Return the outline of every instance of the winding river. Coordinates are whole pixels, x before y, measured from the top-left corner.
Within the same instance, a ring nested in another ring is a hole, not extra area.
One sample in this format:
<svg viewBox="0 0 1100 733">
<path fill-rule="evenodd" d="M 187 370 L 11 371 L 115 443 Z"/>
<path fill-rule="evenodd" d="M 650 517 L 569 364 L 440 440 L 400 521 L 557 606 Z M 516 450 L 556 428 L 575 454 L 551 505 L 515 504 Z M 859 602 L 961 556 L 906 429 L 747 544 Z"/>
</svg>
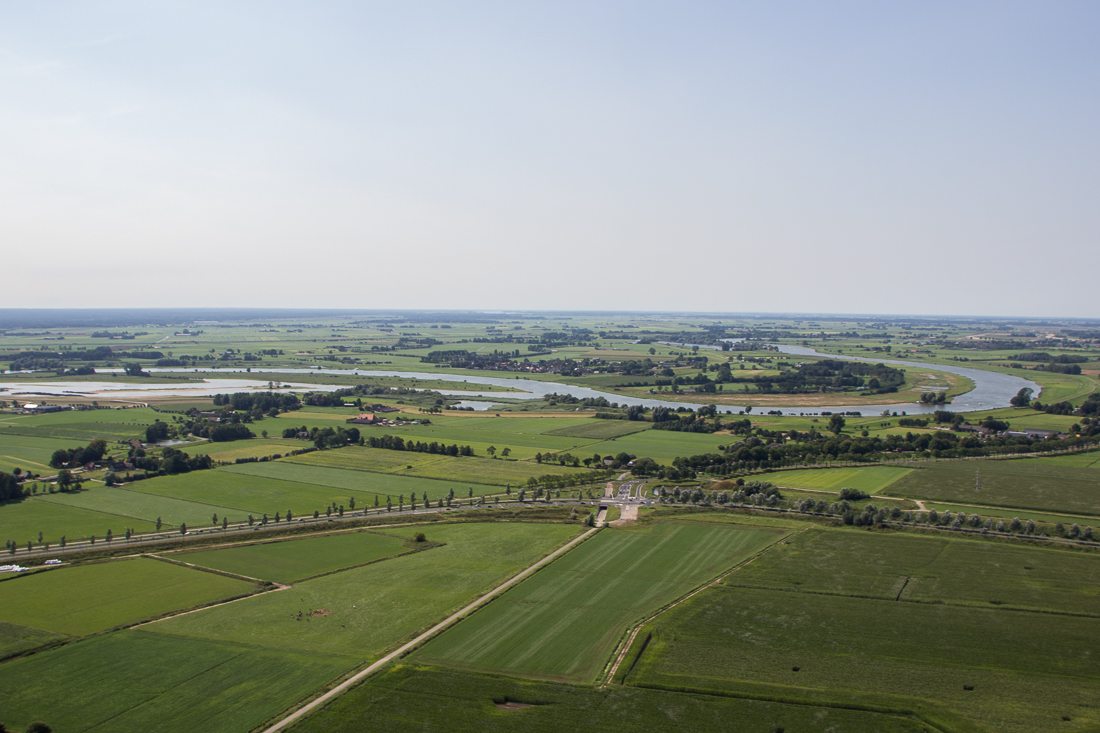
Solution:
<svg viewBox="0 0 1100 733">
<path fill-rule="evenodd" d="M 257 368 L 212 369 L 150 368 L 153 373 L 284 375 L 329 373 L 342 375 L 399 377 L 412 379 L 458 381 L 523 390 L 518 392 L 463 390 L 436 390 L 445 395 L 486 400 L 467 400 L 460 404 L 482 411 L 491 409 L 501 397 L 511 400 L 537 400 L 551 393 L 566 394 L 579 398 L 603 398 L 621 405 L 632 405 L 698 408 L 701 404 L 618 395 L 580 386 L 509 376 L 458 375 L 444 372 L 415 372 L 396 370 L 374 369 Z M 911 414 L 927 414 L 939 409 L 966 412 L 1008 406 L 1010 399 L 1023 387 L 1031 388 L 1037 397 L 1041 389 L 1037 383 L 1012 375 L 965 367 L 822 353 L 808 347 L 774 344 L 780 352 L 796 356 L 814 356 L 886 364 L 912 369 L 947 372 L 968 378 L 975 384 L 974 390 L 955 398 L 949 407 L 913 403 L 887 405 L 858 402 L 854 404 L 810 407 L 753 405 L 754 412 L 788 415 L 816 415 L 825 412 L 859 412 L 865 415 L 875 415 L 887 411 Z M 204 378 L 178 385 L 99 382 L 0 382 L 0 397 L 73 397 L 139 401 L 154 397 L 185 396 L 201 397 L 236 391 L 267 388 L 269 381 L 252 378 Z M 280 383 L 280 392 L 336 391 L 348 385 L 329 385 L 298 382 Z M 742 406 L 720 405 L 719 412 L 735 414 L 747 408 Z M 713 349 L 717 347 L 700 345 L 700 348 Z M 693 344 L 670 344 L 689 347 Z"/>
</svg>

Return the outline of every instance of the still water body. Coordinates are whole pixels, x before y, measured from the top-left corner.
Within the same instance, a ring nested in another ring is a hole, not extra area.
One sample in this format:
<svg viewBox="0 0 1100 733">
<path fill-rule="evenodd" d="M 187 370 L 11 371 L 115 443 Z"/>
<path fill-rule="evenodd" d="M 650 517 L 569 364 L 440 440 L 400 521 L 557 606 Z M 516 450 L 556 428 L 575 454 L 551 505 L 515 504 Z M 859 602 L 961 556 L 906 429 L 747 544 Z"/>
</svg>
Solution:
<svg viewBox="0 0 1100 733">
<path fill-rule="evenodd" d="M 886 410 L 916 414 L 927 414 L 939 409 L 964 412 L 1008 406 L 1009 400 L 1023 387 L 1031 388 L 1038 397 L 1041 388 L 1035 383 L 1016 376 L 964 367 L 822 353 L 808 347 L 775 344 L 780 352 L 797 356 L 817 356 L 893 365 L 910 369 L 943 371 L 966 377 L 974 382 L 975 390 L 956 398 L 949 407 L 916 404 L 894 405 L 858 404 L 808 407 L 755 405 L 752 409 L 758 413 L 774 410 L 784 415 L 817 414 L 824 412 L 860 412 L 865 415 L 876 415 Z M 461 379 L 472 385 L 480 384 L 524 390 L 506 394 L 510 400 L 535 400 L 552 393 L 567 394 L 581 399 L 601 397 L 621 405 L 632 405 L 698 408 L 700 404 L 616 395 L 585 387 L 513 377 L 452 374 L 373 369 L 344 369 L 244 368 L 210 369 L 150 368 L 153 373 L 169 373 L 332 374 L 366 376 L 384 376 L 452 381 Z M 126 400 L 168 396 L 207 396 L 246 389 L 265 389 L 268 380 L 204 378 L 185 385 L 142 385 L 101 382 L 52 382 L 0 383 L 0 399 L 6 394 L 26 396 L 33 395 L 99 397 Z M 301 392 L 314 391 L 334 391 L 346 386 L 302 383 L 283 383 L 281 391 Z M 447 396 L 480 397 L 492 400 L 503 396 L 500 392 L 468 390 L 437 390 Z M 463 404 L 483 412 L 500 403 L 471 401 Z M 718 410 L 725 413 L 737 413 L 745 407 L 724 405 Z M 693 344 L 671 344 L 689 347 Z M 712 345 L 700 348 L 715 349 Z"/>
</svg>

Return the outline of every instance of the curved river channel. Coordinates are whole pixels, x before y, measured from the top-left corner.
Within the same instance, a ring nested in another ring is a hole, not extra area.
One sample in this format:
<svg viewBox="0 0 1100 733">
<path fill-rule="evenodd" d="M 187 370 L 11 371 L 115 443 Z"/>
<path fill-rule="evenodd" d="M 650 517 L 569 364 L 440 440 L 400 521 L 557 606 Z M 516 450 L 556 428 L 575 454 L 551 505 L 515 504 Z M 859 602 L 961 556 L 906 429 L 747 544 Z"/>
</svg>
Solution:
<svg viewBox="0 0 1100 733">
<path fill-rule="evenodd" d="M 621 405 L 632 405 L 698 408 L 701 404 L 620 395 L 568 384 L 502 376 L 462 375 L 443 372 L 417 372 L 377 369 L 351 369 L 237 368 L 215 369 L 149 368 L 152 373 L 220 374 L 239 373 L 283 375 L 332 373 L 341 375 L 384 376 L 428 380 L 465 381 L 472 385 L 490 385 L 522 391 L 512 392 L 465 390 L 437 390 L 443 395 L 487 400 L 464 400 L 460 405 L 482 411 L 492 409 L 494 399 L 535 400 L 552 393 L 566 394 L 579 398 L 603 398 Z M 1023 387 L 1031 388 L 1037 397 L 1041 389 L 1037 383 L 1012 375 L 965 367 L 821 353 L 806 347 L 777 344 L 779 352 L 796 356 L 814 356 L 886 364 L 912 369 L 947 372 L 969 378 L 975 385 L 974 390 L 955 398 L 949 407 L 915 403 L 886 405 L 866 403 L 810 407 L 754 405 L 752 409 L 758 413 L 778 411 L 781 415 L 818 414 L 825 412 L 859 412 L 865 415 L 875 415 L 887 411 L 911 414 L 928 414 L 938 409 L 965 412 L 1008 406 L 1010 400 Z M 208 396 L 242 390 L 267 388 L 269 380 L 214 377 L 178 385 L 99 382 L 0 382 L 0 396 L 30 396 L 73 397 L 133 400 L 171 396 Z M 281 382 L 278 390 L 287 392 L 334 391 L 348 386 Z M 745 406 L 720 405 L 719 412 L 737 414 Z"/>
</svg>

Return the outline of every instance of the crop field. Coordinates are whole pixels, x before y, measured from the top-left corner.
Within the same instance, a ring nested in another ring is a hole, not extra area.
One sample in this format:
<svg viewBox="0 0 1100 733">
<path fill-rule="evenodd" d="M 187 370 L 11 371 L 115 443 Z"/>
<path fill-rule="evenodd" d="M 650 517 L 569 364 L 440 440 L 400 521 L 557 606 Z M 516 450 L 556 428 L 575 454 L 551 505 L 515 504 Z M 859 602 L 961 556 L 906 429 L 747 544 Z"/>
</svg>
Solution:
<svg viewBox="0 0 1100 733">
<path fill-rule="evenodd" d="M 930 499 L 951 502 L 984 504 L 993 506 L 1095 515 L 1100 507 L 1100 484 L 1095 469 L 1054 464 L 1037 459 L 954 461 L 923 464 L 881 492 L 890 496 Z M 980 472 L 981 489 L 974 488 Z"/>
<path fill-rule="evenodd" d="M 418 425 L 394 427 L 372 428 L 365 436 L 390 434 L 421 442 L 439 441 L 448 444 L 470 445 L 478 457 L 488 456 L 487 448 L 495 447 L 498 453 L 506 447 L 510 449 L 512 458 L 525 459 L 534 457 L 537 452 L 566 451 L 596 441 L 572 437 L 538 434 L 512 433 L 507 429 L 513 421 L 501 418 L 475 429 L 462 425 L 460 420 L 442 424 Z"/>
<path fill-rule="evenodd" d="M 428 540 L 446 545 L 302 582 L 288 590 L 265 594 L 230 604 L 158 622 L 151 627 L 162 633 L 239 642 L 284 650 L 313 651 L 365 660 L 375 658 L 389 646 L 432 623 L 527 566 L 575 536 L 581 529 L 580 525 L 503 523 L 438 524 L 424 528 Z M 311 610 L 329 610 L 327 615 L 309 616 Z"/>
<path fill-rule="evenodd" d="M 213 506 L 225 506 L 235 510 L 227 515 L 231 523 L 244 522 L 250 512 L 257 517 L 264 513 L 284 512 L 289 509 L 300 515 L 324 510 L 330 503 L 345 504 L 352 493 L 348 490 L 240 474 L 221 469 L 213 469 L 141 481 L 126 486 L 131 490 L 158 496 L 170 497 Z M 361 493 L 357 503 L 365 506 L 369 498 L 373 504 L 373 495 Z"/>
<path fill-rule="evenodd" d="M 815 469 L 797 470 L 776 472 L 753 477 L 753 479 L 770 481 L 781 487 L 804 488 L 839 492 L 840 488 L 854 488 L 870 494 L 877 494 L 909 473 L 913 469 L 891 466 L 869 466 L 871 467 Z"/>
<path fill-rule="evenodd" d="M 967 730 L 966 719 L 995 730 L 1013 733 L 1061 729 L 1064 715 L 1079 726 L 1100 723 L 1094 695 L 1100 679 L 1095 660 L 1100 650 L 1095 617 L 1058 616 L 963 606 L 904 602 L 739 587 L 721 586 L 707 590 L 648 625 L 651 640 L 627 679 L 628 684 L 707 690 L 781 700 L 917 711 L 946 730 Z"/>
<path fill-rule="evenodd" d="M 720 452 L 718 446 L 734 443 L 740 439 L 730 435 L 686 433 L 660 430 L 648 430 L 632 434 L 585 446 L 582 453 L 579 449 L 576 453 L 581 456 L 596 453 L 603 455 L 615 455 L 623 451 L 640 457 L 648 457 L 663 463 L 671 463 L 674 458 L 678 457 Z"/>
<path fill-rule="evenodd" d="M 74 447 L 73 441 L 0 433 L 0 470 L 10 472 L 17 467 L 25 471 L 30 471 L 37 474 L 51 475 L 56 471 L 49 466 L 49 461 L 54 451 L 62 448 L 67 449 Z"/>
<path fill-rule="evenodd" d="M 226 548 L 173 554 L 172 558 L 183 562 L 245 576 L 284 583 L 289 583 L 324 573 L 371 562 L 408 551 L 403 538 L 388 536 L 372 532 L 356 531 L 317 537 L 289 540 L 279 540 Z"/>
<path fill-rule="evenodd" d="M 45 645 L 66 640 L 71 638 L 67 635 L 51 632 L 27 626 L 0 621 L 0 660 L 45 646 Z"/>
<path fill-rule="evenodd" d="M 390 473 L 451 481 L 459 483 L 498 486 L 525 484 L 529 478 L 549 474 L 576 474 L 583 477 L 591 473 L 588 469 L 563 467 L 556 464 L 539 464 L 531 462 L 469 457 L 452 457 L 405 451 L 396 451 L 352 446 L 335 450 L 317 452 L 291 458 L 289 462 L 307 465 L 319 465 L 373 472 Z M 479 493 L 475 486 L 475 494 L 493 491 L 487 488 Z"/>
<path fill-rule="evenodd" d="M 468 497 L 468 488 L 473 488 L 475 495 L 481 495 L 489 491 L 499 491 L 498 487 L 489 488 L 483 485 L 470 485 L 438 479 L 429 479 L 390 474 L 384 474 L 325 466 L 300 464 L 282 461 L 239 464 L 221 469 L 228 472 L 260 477 L 275 478 L 357 492 L 357 509 L 364 496 L 373 504 L 373 496 L 380 497 L 381 506 L 385 504 L 386 495 L 392 497 L 395 502 L 400 495 L 408 497 L 415 492 L 420 501 L 425 493 L 432 502 L 442 498 L 453 488 L 458 499 Z"/>
<path fill-rule="evenodd" d="M 0 415 L 0 433 L 59 439 L 84 443 L 97 438 L 101 438 L 110 442 L 142 437 L 147 426 L 163 416 L 150 408 L 134 408 L 114 410 L 70 411 L 39 415 L 20 415 L 12 414 Z"/>
<path fill-rule="evenodd" d="M 260 439 L 253 439 L 215 443 L 207 441 L 186 446 L 177 446 L 180 450 L 191 455 L 198 455 L 205 454 L 217 461 L 232 461 L 238 458 L 268 456 L 276 454 L 281 454 L 304 447 L 305 443 L 289 440 L 280 442 Z M 253 431 L 258 433 L 259 429 L 254 426 Z"/>
<path fill-rule="evenodd" d="M 542 435 L 548 435 L 581 438 L 597 440 L 605 440 L 639 432 L 649 428 L 649 424 L 623 420 L 590 420 L 584 424 L 548 430 Z"/>
<path fill-rule="evenodd" d="M 628 625 L 772 543 L 782 531 L 668 521 L 628 530 L 603 531 L 428 644 L 417 655 L 418 660 L 466 668 L 583 682 L 593 681 Z"/>
<path fill-rule="evenodd" d="M 144 520 L 124 518 L 118 515 L 80 508 L 48 500 L 52 497 L 48 494 L 0 504 L 0 537 L 12 540 L 22 545 L 31 540 L 38 543 L 38 533 L 42 533 L 44 542 L 57 543 L 63 535 L 70 541 L 76 542 L 93 535 L 101 539 L 109 528 L 114 533 L 123 533 L 126 527 L 142 532 L 155 531 L 155 524 Z"/>
<path fill-rule="evenodd" d="M 870 712 L 778 703 L 615 686 L 598 689 L 399 664 L 356 687 L 290 729 L 294 733 L 330 733 L 334 731 L 407 731 L 414 720 L 416 730 L 435 733 L 494 731 L 524 733 L 559 733 L 563 731 L 591 731 L 595 733 L 649 731 L 755 731 L 784 730 L 802 733 L 915 733 L 928 730 L 913 719 Z M 512 710 L 500 708 L 508 702 L 519 705 Z"/>
<path fill-rule="evenodd" d="M 90 510 L 105 515 L 102 521 L 107 523 L 99 528 L 97 535 L 103 535 L 109 526 L 116 536 L 135 521 L 154 524 L 159 516 L 165 528 L 178 527 L 182 522 L 193 528 L 212 526 L 214 513 L 220 518 L 232 514 L 242 520 L 246 518 L 240 511 L 230 507 L 207 504 L 148 493 L 130 487 L 111 487 L 95 485 L 91 488 L 77 492 L 51 494 L 37 497 L 33 500 Z M 69 539 L 76 539 L 80 535 L 68 534 Z"/>
<path fill-rule="evenodd" d="M 251 583 L 147 558 L 138 558 L 61 568 L 0 581 L 0 620 L 57 633 L 83 635 L 134 623 L 166 613 L 252 592 L 256 587 Z"/>
<path fill-rule="evenodd" d="M 348 667 L 348 660 L 319 653 L 299 653 L 161 634 L 139 629 L 106 634 L 0 665 L 0 685 L 19 694 L 5 696 L 3 722 L 21 731 L 33 721 L 47 721 L 55 731 L 75 732 L 144 731 L 163 733 L 187 733 L 194 731 L 233 733 L 250 730 L 340 674 Z"/>
<path fill-rule="evenodd" d="M 776 546 L 723 580 L 726 585 L 887 599 L 1025 609 L 1090 615 L 1100 619 L 1100 554 L 1076 552 L 1071 550 L 1024 547 L 967 539 L 893 533 L 869 533 L 861 530 L 813 529 Z"/>
</svg>

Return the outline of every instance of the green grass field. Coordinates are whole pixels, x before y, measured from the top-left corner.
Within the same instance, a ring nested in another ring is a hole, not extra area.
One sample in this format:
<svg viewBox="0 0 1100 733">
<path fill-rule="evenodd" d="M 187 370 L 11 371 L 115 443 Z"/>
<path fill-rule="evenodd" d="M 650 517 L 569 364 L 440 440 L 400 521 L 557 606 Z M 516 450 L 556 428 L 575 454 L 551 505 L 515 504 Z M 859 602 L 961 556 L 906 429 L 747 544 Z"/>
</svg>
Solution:
<svg viewBox="0 0 1100 733">
<path fill-rule="evenodd" d="M 430 500 L 438 500 L 453 488 L 458 497 L 467 496 L 469 486 L 450 481 L 389 474 L 384 474 L 326 466 L 295 463 L 284 461 L 239 464 L 221 469 L 227 472 L 253 476 L 280 479 L 350 491 L 365 495 L 373 507 L 373 496 L 379 496 L 383 506 L 387 495 L 396 500 L 399 495 L 410 496 L 414 491 L 421 499 L 426 492 Z M 475 494 L 480 495 L 489 490 L 484 485 L 476 485 Z"/>
<path fill-rule="evenodd" d="M 804 488 L 839 492 L 840 488 L 853 488 L 872 494 L 877 494 L 909 473 L 911 469 L 892 466 L 871 466 L 867 467 L 793 470 L 775 472 L 753 477 L 753 479 L 770 481 L 781 487 Z"/>
<path fill-rule="evenodd" d="M 215 443 L 206 441 L 186 446 L 178 446 L 182 450 L 190 455 L 205 454 L 217 461 L 233 461 L 238 458 L 269 456 L 277 454 L 281 454 L 304 447 L 307 444 L 297 441 L 277 441 L 257 439 Z M 253 427 L 253 432 L 259 433 L 260 428 Z"/>
<path fill-rule="evenodd" d="M 344 568 L 371 562 L 407 551 L 403 539 L 370 532 L 359 531 L 293 540 L 279 540 L 226 548 L 173 554 L 172 559 L 200 566 L 265 580 L 287 583 Z"/>
<path fill-rule="evenodd" d="M 928 730 L 913 719 L 867 712 L 613 686 L 598 689 L 399 664 L 349 691 L 291 729 L 295 733 L 332 733 L 336 731 L 418 731 L 436 733 L 494 731 L 524 733 L 559 733 L 563 731 L 621 732 L 652 731 L 758 731 L 768 733 L 780 730 L 803 733 L 915 733 Z M 496 706 L 510 701 L 531 706 L 507 711 Z"/>
<path fill-rule="evenodd" d="M 119 515 L 81 508 L 49 500 L 57 494 L 26 498 L 20 501 L 0 503 L 0 536 L 23 545 L 32 540 L 37 544 L 38 533 L 42 532 L 44 542 L 56 544 L 63 535 L 71 542 L 79 542 L 91 535 L 102 538 L 110 528 L 115 535 L 124 533 L 126 526 L 141 532 L 155 531 L 155 524 L 144 520 L 124 518 Z"/>
<path fill-rule="evenodd" d="M 27 415 L 9 414 L 0 415 L 0 433 L 60 439 L 78 444 L 84 444 L 99 437 L 110 442 L 144 437 L 145 428 L 159 418 L 163 420 L 164 416 L 149 408 L 130 408 L 81 411 L 69 411 L 39 415 Z"/>
<path fill-rule="evenodd" d="M 1100 722 L 1094 694 L 1100 679 L 1095 660 L 1100 650 L 1095 619 L 1011 611 L 738 587 L 721 586 L 707 590 L 658 619 L 645 630 L 653 636 L 626 682 L 636 684 L 706 690 L 778 700 L 919 711 L 943 731 L 994 730 L 1010 733 L 1063 729 L 1063 715 L 1076 723 L 1071 729 Z M 986 727 L 974 728 L 967 720 Z"/>
<path fill-rule="evenodd" d="M 131 527 L 134 521 L 154 525 L 159 516 L 166 528 L 178 527 L 182 522 L 193 528 L 213 527 L 212 516 L 217 513 L 220 522 L 221 517 L 232 515 L 240 519 L 246 518 L 240 511 L 231 507 L 203 503 L 154 494 L 136 490 L 137 483 L 122 487 L 109 487 L 95 484 L 89 489 L 72 493 L 59 493 L 36 497 L 34 501 L 39 501 L 90 510 L 110 517 L 114 533 L 118 535 L 120 528 Z M 150 479 L 150 485 L 162 479 Z M 76 539 L 76 535 L 69 534 L 69 539 Z M 104 534 L 105 526 L 97 534 Z"/>
<path fill-rule="evenodd" d="M 184 733 L 200 730 L 212 733 L 237 733 L 250 730 L 341 674 L 349 667 L 347 659 L 316 653 L 299 653 L 161 634 L 141 629 L 103 635 L 0 665 L 0 686 L 19 693 L 5 697 L 1 719 L 12 729 L 23 730 L 33 721 L 45 721 L 58 733 L 125 731 Z"/>
<path fill-rule="evenodd" d="M 62 634 L 85 635 L 119 626 L 132 624 L 170 612 L 252 592 L 256 587 L 251 583 L 146 558 L 137 558 L 62 568 L 10 579 L 0 582 L 0 620 Z"/>
<path fill-rule="evenodd" d="M 889 496 L 930 499 L 948 502 L 975 503 L 1001 507 L 1096 515 L 1100 514 L 1100 486 L 1095 469 L 1064 465 L 1041 459 L 1017 459 L 1013 460 L 954 461 L 923 464 L 904 477 L 889 485 L 882 493 Z M 980 471 L 981 489 L 974 488 Z"/>
<path fill-rule="evenodd" d="M 533 462 L 501 460 L 473 457 L 451 457 L 412 452 L 365 448 L 353 446 L 329 451 L 321 451 L 291 458 L 289 462 L 382 473 L 390 473 L 451 481 L 459 483 L 498 486 L 525 484 L 529 478 L 549 474 L 575 474 L 583 477 L 592 473 L 586 469 L 562 467 L 556 464 L 538 464 Z M 496 489 L 487 489 L 479 493 L 486 493 Z"/>
<path fill-rule="evenodd" d="M 1100 554 L 1058 549 L 1023 547 L 979 540 L 894 533 L 870 533 L 861 530 L 813 529 L 775 547 L 725 579 L 725 585 L 877 598 L 905 600 L 991 607 L 1005 607 L 1100 616 Z"/>
<path fill-rule="evenodd" d="M 68 635 L 50 632 L 28 626 L 0 621 L 0 660 L 19 654 L 39 648 L 45 645 L 70 639 Z"/>
<path fill-rule="evenodd" d="M 387 647 L 434 622 L 561 545 L 580 531 L 580 525 L 504 523 L 431 525 L 415 530 L 426 532 L 428 540 L 447 545 L 302 582 L 285 591 L 279 591 L 156 623 L 152 628 L 163 633 L 238 642 L 279 649 L 342 655 L 361 660 L 375 658 Z M 311 617 L 305 614 L 320 608 L 332 612 L 328 615 Z"/>
<path fill-rule="evenodd" d="M 597 675 L 628 625 L 775 541 L 781 531 L 667 521 L 625 530 L 605 530 L 427 645 L 416 656 L 426 662 L 476 669 L 590 683 Z"/>
<path fill-rule="evenodd" d="M 152 495 L 180 499 L 205 505 L 230 507 L 233 511 L 227 513 L 230 522 L 244 522 L 250 513 L 258 517 L 265 513 L 273 515 L 277 511 L 285 513 L 288 509 L 299 515 L 324 510 L 330 503 L 345 504 L 355 492 L 312 484 L 258 477 L 222 469 L 213 469 L 142 481 L 127 485 L 127 489 Z M 367 506 L 368 499 L 373 506 L 373 495 L 361 491 L 356 505 Z"/>
<path fill-rule="evenodd" d="M 622 451 L 640 457 L 649 457 L 661 463 L 670 464 L 675 457 L 688 456 L 719 452 L 718 446 L 736 442 L 736 438 L 730 435 L 686 433 L 660 430 L 648 430 L 588 445 L 583 450 L 573 451 L 581 457 L 595 453 L 602 455 L 616 455 Z"/>
<path fill-rule="evenodd" d="M 56 471 L 49 466 L 50 457 L 57 449 L 70 449 L 79 444 L 74 441 L 18 435 L 7 433 L 0 433 L 0 470 L 10 473 L 15 468 L 43 475 L 53 475 Z"/>
<path fill-rule="evenodd" d="M 649 424 L 644 422 L 621 420 L 590 420 L 585 423 L 568 427 L 558 428 L 546 431 L 543 435 L 548 435 L 591 439 L 596 440 L 606 440 L 640 432 L 649 428 Z"/>
</svg>

